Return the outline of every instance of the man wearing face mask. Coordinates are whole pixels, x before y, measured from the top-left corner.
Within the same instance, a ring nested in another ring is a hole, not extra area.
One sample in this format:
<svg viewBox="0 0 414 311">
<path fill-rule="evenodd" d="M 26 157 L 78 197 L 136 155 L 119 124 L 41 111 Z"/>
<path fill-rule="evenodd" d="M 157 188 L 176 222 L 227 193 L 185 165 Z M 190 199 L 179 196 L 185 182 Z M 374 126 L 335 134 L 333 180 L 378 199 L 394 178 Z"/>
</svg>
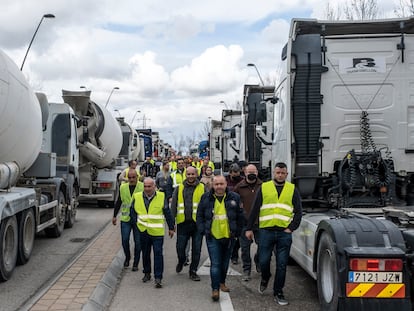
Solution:
<svg viewBox="0 0 414 311">
<path fill-rule="evenodd" d="M 229 171 L 229 175 L 226 176 L 226 178 L 227 186 L 228 190 L 233 191 L 234 187 L 241 181 L 243 180 L 243 177 L 241 175 L 241 171 L 240 166 L 236 163 L 234 163 L 230 165 Z"/>
<path fill-rule="evenodd" d="M 242 208 L 244 212 L 245 222 L 247 224 L 248 217 L 254 202 L 255 197 L 258 190 L 261 186 L 262 182 L 258 177 L 258 171 L 256 166 L 252 164 L 248 164 L 244 170 L 246 178 L 236 185 L 233 191 L 240 195 Z M 251 268 L 252 262 L 250 252 L 252 241 L 245 236 L 246 226 L 244 226 L 243 231 L 240 237 L 241 255 L 243 272 L 242 281 L 249 281 L 251 278 Z M 258 220 L 253 225 L 252 229 L 254 236 L 254 240 L 257 245 L 257 252 L 254 257 L 257 272 L 260 272 L 260 267 L 258 257 L 259 248 L 258 227 Z"/>
</svg>

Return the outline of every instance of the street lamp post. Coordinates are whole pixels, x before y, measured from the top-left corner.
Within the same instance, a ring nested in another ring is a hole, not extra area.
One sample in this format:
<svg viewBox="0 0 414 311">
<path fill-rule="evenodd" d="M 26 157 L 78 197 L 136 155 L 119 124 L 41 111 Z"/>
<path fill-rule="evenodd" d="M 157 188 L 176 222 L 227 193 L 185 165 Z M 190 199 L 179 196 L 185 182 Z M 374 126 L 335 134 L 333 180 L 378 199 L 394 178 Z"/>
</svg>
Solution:
<svg viewBox="0 0 414 311">
<path fill-rule="evenodd" d="M 34 33 L 27 49 L 22 63 L 20 69 L 22 72 L 23 67 L 29 51 L 36 35 L 42 22 L 43 22 L 43 19 L 48 18 L 54 18 L 56 17 L 52 14 L 44 14 L 41 19 Z"/>
<path fill-rule="evenodd" d="M 228 110 L 229 109 L 225 101 L 221 100 L 220 103 L 223 104 L 224 104 L 225 108 Z"/>
<path fill-rule="evenodd" d="M 111 89 L 110 95 L 109 95 L 105 105 L 105 109 L 106 108 L 112 95 L 114 91 L 115 90 L 119 90 L 119 87 L 113 87 L 112 91 Z"/>
<path fill-rule="evenodd" d="M 122 117 L 118 109 L 114 109 L 114 111 L 118 113 L 119 117 Z"/>
<path fill-rule="evenodd" d="M 133 123 L 138 112 L 139 113 L 142 111 L 138 110 L 137 110 L 134 115 L 131 121 L 131 126 L 133 126 Z"/>
<path fill-rule="evenodd" d="M 247 64 L 248 67 L 254 67 L 256 71 L 261 82 L 262 86 L 264 86 L 264 83 L 262 78 L 260 74 L 256 65 L 252 63 Z"/>
</svg>

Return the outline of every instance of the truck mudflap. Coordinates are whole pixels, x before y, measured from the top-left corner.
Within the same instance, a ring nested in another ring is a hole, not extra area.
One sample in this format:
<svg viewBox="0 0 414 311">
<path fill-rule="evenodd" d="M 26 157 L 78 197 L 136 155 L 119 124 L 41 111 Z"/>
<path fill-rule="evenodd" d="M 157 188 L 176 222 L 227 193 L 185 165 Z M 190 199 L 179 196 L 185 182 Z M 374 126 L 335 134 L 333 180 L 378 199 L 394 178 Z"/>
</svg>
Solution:
<svg viewBox="0 0 414 311">
<path fill-rule="evenodd" d="M 374 219 L 356 215 L 352 217 L 329 219 L 320 222 L 316 233 L 317 241 L 315 252 L 314 269 L 317 273 L 318 291 L 322 310 L 396 310 L 412 310 L 410 276 L 407 264 L 405 241 L 401 232 L 392 222 L 382 219 Z M 391 270 L 383 267 L 394 262 L 400 263 L 400 269 Z M 327 287 L 326 280 L 333 280 L 331 288 Z M 329 262 L 329 256 L 333 253 L 335 258 Z M 334 266 L 331 268 L 322 267 L 330 264 Z M 329 273 L 337 274 L 329 277 Z"/>
</svg>

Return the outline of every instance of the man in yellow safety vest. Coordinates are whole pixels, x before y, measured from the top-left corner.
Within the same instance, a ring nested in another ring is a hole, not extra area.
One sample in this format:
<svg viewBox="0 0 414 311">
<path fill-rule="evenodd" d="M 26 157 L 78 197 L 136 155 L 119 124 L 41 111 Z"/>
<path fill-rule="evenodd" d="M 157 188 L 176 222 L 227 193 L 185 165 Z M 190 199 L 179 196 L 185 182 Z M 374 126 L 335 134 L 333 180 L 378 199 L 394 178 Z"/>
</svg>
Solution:
<svg viewBox="0 0 414 311">
<path fill-rule="evenodd" d="M 122 245 L 125 256 L 124 267 L 128 267 L 130 260 L 130 247 L 129 243 L 131 230 L 132 230 L 134 239 L 134 258 L 132 270 L 137 272 L 141 249 L 140 246 L 140 238 L 138 229 L 134 221 L 131 220 L 130 213 L 132 198 L 133 194 L 139 192 L 143 192 L 143 183 L 138 181 L 137 173 L 135 169 L 130 169 L 127 176 L 129 182 L 121 184 L 120 189 L 120 194 L 114 208 L 112 223 L 116 226 L 117 215 L 120 209 L 121 211 L 120 221 L 121 227 L 121 233 Z"/>
<path fill-rule="evenodd" d="M 302 216 L 302 208 L 300 195 L 294 184 L 286 181 L 288 173 L 286 163 L 280 162 L 275 165 L 273 173 L 273 180 L 263 183 L 258 191 L 247 223 L 246 236 L 251 241 L 253 237 L 253 233 L 252 229 L 258 217 L 259 223 L 259 259 L 261 270 L 261 280 L 258 291 L 262 294 L 267 287 L 271 275 L 270 270 L 270 263 L 273 250 L 275 250 L 276 258 L 276 269 L 273 287 L 273 293 L 275 301 L 280 305 L 287 305 L 288 301 L 284 296 L 283 289 L 286 277 L 286 268 L 292 241 L 292 232 L 298 228 L 300 224 Z"/>
<path fill-rule="evenodd" d="M 199 265 L 202 242 L 202 236 L 198 231 L 196 225 L 196 215 L 201 196 L 205 193 L 204 185 L 198 181 L 197 169 L 190 165 L 186 170 L 186 180 L 174 190 L 171 203 L 171 211 L 176 220 L 177 230 L 177 242 L 176 246 L 178 259 L 178 263 L 176 267 L 176 271 L 177 273 L 181 272 L 185 263 L 187 258 L 186 253 L 186 247 L 191 237 L 192 244 L 191 261 L 189 272 L 189 277 L 194 281 L 200 281 L 200 277 L 196 273 Z"/>
<path fill-rule="evenodd" d="M 151 280 L 151 249 L 154 254 L 154 266 L 155 288 L 162 288 L 162 281 L 164 265 L 163 254 L 164 228 L 164 223 L 166 219 L 169 229 L 169 236 L 172 238 L 174 234 L 174 221 L 171 214 L 168 201 L 163 192 L 157 191 L 155 181 L 150 177 L 144 178 L 144 192 L 135 193 L 133 197 L 133 209 L 131 209 L 131 216 L 136 223 L 140 232 L 140 239 L 143 255 L 143 268 L 144 276 L 142 280 L 144 283 Z"/>
<path fill-rule="evenodd" d="M 240 236 L 244 223 L 243 209 L 240 204 L 240 197 L 236 192 L 228 191 L 225 176 L 219 175 L 214 177 L 213 182 L 213 189 L 203 195 L 197 209 L 197 227 L 200 233 L 205 235 L 209 255 L 211 263 L 210 268 L 210 272 L 213 301 L 218 301 L 220 296 L 218 291 L 229 292 L 230 290 L 225 283 L 228 268 L 232 251 L 236 237 Z"/>
</svg>

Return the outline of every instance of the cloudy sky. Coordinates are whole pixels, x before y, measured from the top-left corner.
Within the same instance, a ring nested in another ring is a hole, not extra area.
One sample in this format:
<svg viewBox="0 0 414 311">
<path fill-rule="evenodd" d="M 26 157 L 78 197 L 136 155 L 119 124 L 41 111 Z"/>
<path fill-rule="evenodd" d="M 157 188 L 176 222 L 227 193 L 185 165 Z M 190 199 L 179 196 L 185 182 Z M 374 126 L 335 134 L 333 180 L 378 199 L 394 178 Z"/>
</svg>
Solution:
<svg viewBox="0 0 414 311">
<path fill-rule="evenodd" d="M 112 93 L 108 107 L 114 116 L 123 115 L 129 123 L 137 111 L 133 126 L 140 128 L 144 125 L 160 132 L 161 139 L 173 143 L 181 137 L 198 137 L 209 119 L 220 119 L 222 108 L 237 108 L 237 103 L 242 101 L 243 84 L 259 84 L 259 79 L 254 67 L 247 67 L 247 63 L 255 63 L 266 84 L 274 84 L 277 75 L 281 50 L 287 39 L 290 19 L 295 17 L 324 19 L 326 2 L 322 0 L 254 0 L 91 0 L 2 0 L 0 15 L 0 46 L 20 67 L 29 42 L 43 14 L 50 13 L 57 17 L 43 21 L 24 65 L 23 72 L 35 90 L 40 90 L 46 93 L 50 101 L 61 102 L 61 89 L 78 90 L 81 85 L 92 91 L 92 100 L 104 106 L 113 88 L 120 87 Z M 395 5 L 392 0 L 377 0 L 382 16 L 391 16 Z M 330 0 L 331 5 L 340 1 Z"/>
</svg>

